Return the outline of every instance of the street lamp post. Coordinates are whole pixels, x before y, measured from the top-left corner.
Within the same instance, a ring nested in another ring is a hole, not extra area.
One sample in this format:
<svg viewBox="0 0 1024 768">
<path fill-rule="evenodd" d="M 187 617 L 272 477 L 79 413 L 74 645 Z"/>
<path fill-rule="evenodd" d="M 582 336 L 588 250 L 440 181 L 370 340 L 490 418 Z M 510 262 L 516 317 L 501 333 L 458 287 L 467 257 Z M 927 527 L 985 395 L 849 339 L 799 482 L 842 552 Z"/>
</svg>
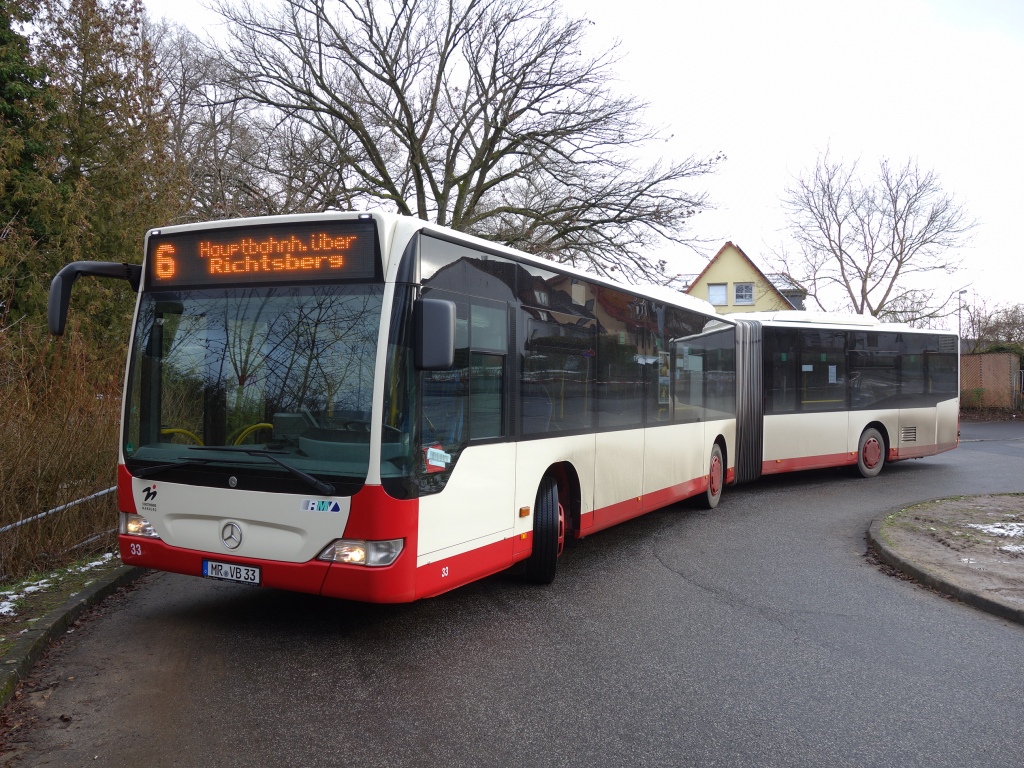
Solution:
<svg viewBox="0 0 1024 768">
<path fill-rule="evenodd" d="M 958 338 L 962 345 L 963 338 L 962 329 L 962 310 L 963 296 L 968 292 L 965 290 L 960 290 L 958 297 Z"/>
</svg>

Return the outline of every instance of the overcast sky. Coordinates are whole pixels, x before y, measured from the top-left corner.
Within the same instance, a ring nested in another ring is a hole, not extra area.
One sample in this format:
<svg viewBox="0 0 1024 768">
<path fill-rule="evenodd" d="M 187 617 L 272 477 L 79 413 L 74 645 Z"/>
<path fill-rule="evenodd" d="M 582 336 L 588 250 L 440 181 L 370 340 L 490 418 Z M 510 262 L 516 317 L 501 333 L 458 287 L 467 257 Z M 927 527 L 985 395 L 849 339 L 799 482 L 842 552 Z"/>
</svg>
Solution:
<svg viewBox="0 0 1024 768">
<path fill-rule="evenodd" d="M 650 104 L 646 120 L 674 137 L 662 145 L 667 158 L 722 151 L 728 158 L 716 176 L 699 180 L 717 207 L 694 218 L 694 232 L 712 241 L 708 256 L 730 239 L 762 266 L 771 269 L 771 251 L 785 244 L 785 221 L 778 200 L 794 176 L 812 168 L 818 155 L 828 147 L 834 157 L 857 159 L 868 170 L 885 156 L 897 166 L 912 158 L 934 173 L 979 222 L 972 244 L 963 250 L 965 269 L 948 287 L 965 287 L 989 303 L 1024 303 L 1024 265 L 1017 225 L 1022 220 L 1024 165 L 1024 4 L 1021 0 L 861 0 L 856 4 L 817 0 L 723 0 L 667 3 L 663 0 L 561 0 L 567 12 L 593 20 L 589 38 L 595 50 L 619 41 L 618 91 L 639 95 Z M 145 0 L 154 18 L 164 16 L 200 32 L 217 17 L 201 9 L 201 0 Z M 705 263 L 694 254 L 675 250 L 665 254 L 678 272 L 699 272 Z"/>
</svg>

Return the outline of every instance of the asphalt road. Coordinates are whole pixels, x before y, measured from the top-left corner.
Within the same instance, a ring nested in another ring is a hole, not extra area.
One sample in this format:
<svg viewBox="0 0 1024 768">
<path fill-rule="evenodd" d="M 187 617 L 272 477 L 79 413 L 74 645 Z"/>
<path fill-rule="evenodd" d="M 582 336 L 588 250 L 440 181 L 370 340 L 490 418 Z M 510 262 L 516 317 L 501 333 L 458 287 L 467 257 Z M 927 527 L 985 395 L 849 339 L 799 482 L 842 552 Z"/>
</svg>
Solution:
<svg viewBox="0 0 1024 768">
<path fill-rule="evenodd" d="M 818 471 L 778 477 L 728 491 L 714 513 L 679 505 L 593 536 L 568 551 L 551 588 L 529 587 L 501 575 L 432 600 L 405 606 L 367 606 L 160 574 L 107 605 L 57 649 L 36 676 L 27 707 L 38 718 L 16 766 L 611 766 L 1020 766 L 1024 731 L 1024 629 L 882 573 L 864 557 L 866 528 L 871 520 L 897 505 L 949 495 L 1024 490 L 1024 424 L 965 424 L 962 448 L 942 456 L 888 467 L 875 479 L 865 481 L 845 471 Z"/>
</svg>

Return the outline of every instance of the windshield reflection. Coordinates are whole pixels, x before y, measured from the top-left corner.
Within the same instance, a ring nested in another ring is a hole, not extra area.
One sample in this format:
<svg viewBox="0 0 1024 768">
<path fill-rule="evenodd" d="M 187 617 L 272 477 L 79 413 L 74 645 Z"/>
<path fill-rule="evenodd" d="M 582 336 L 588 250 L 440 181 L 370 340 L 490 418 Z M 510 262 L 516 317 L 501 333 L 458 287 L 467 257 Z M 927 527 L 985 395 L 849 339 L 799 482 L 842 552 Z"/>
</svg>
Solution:
<svg viewBox="0 0 1024 768">
<path fill-rule="evenodd" d="M 124 453 L 134 462 L 188 461 L 188 447 L 245 446 L 279 451 L 289 465 L 311 473 L 365 478 L 368 461 L 369 427 L 375 352 L 380 315 L 382 287 L 378 285 L 319 286 L 203 290 L 149 293 L 142 297 L 131 367 Z M 208 454 L 204 466 L 250 464 L 236 453 Z M 261 463 L 259 472 L 278 472 L 274 466 Z"/>
</svg>

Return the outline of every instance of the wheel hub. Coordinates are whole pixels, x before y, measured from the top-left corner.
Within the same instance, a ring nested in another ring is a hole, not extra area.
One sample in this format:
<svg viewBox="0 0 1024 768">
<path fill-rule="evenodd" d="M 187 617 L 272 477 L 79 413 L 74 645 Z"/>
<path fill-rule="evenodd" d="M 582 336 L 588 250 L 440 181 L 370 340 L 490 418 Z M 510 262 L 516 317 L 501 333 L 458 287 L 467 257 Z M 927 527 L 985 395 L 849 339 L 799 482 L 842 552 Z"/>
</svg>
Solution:
<svg viewBox="0 0 1024 768">
<path fill-rule="evenodd" d="M 881 458 L 882 453 L 882 449 L 878 440 L 874 438 L 869 438 L 864 444 L 862 452 L 862 457 L 864 464 L 868 469 L 872 469 L 877 466 Z"/>
<path fill-rule="evenodd" d="M 709 481 L 710 491 L 712 495 L 717 496 L 721 489 L 722 485 L 722 464 L 718 454 L 712 456 Z"/>
</svg>

